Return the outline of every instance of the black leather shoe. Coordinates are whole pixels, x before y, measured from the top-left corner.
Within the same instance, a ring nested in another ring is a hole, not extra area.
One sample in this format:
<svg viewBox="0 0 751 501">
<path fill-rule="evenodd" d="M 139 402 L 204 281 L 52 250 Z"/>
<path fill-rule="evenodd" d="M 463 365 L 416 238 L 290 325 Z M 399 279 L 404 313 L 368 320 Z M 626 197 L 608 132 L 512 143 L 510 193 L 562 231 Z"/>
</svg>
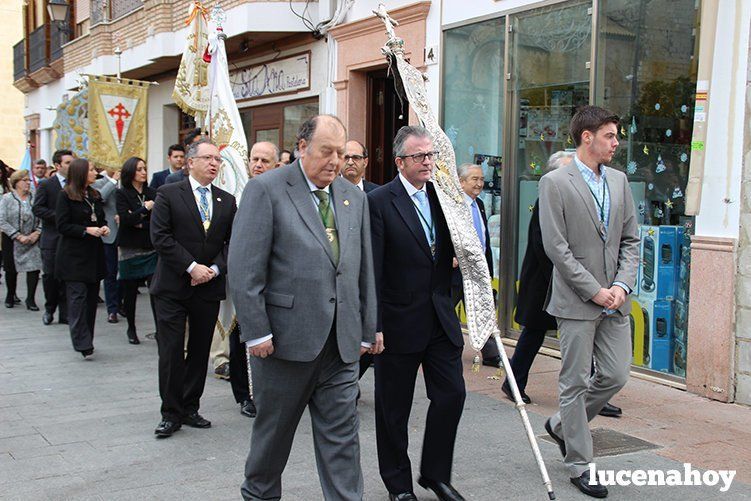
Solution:
<svg viewBox="0 0 751 501">
<path fill-rule="evenodd" d="M 389 501 L 417 501 L 417 497 L 411 492 L 405 492 L 396 494 L 389 493 Z"/>
<path fill-rule="evenodd" d="M 92 356 L 94 352 L 94 349 L 92 348 L 90 349 L 89 349 L 81 351 L 81 355 L 82 355 L 84 359 L 90 359 Z"/>
<path fill-rule="evenodd" d="M 590 485 L 590 474 L 589 470 L 585 470 L 579 477 L 570 478 L 571 483 L 575 485 L 582 493 L 597 498 L 607 498 L 608 492 L 606 487 L 598 483 L 596 479 L 594 479 L 594 484 Z"/>
<path fill-rule="evenodd" d="M 565 441 L 560 437 L 552 431 L 552 428 L 550 424 L 550 418 L 548 418 L 545 423 L 545 428 L 548 434 L 558 445 L 561 453 L 564 458 L 566 457 L 566 450 Z"/>
<path fill-rule="evenodd" d="M 67 325 L 69 323 L 67 317 L 60 317 L 59 319 L 59 323 Z"/>
<path fill-rule="evenodd" d="M 48 312 L 45 312 L 42 318 L 44 326 L 45 325 L 50 325 L 53 321 L 53 314 Z"/>
<path fill-rule="evenodd" d="M 166 420 L 162 420 L 158 425 L 154 432 L 157 438 L 166 438 L 172 436 L 173 433 L 177 431 L 181 428 L 181 424 L 178 422 Z"/>
<path fill-rule="evenodd" d="M 108 315 L 107 322 L 113 324 L 118 323 L 119 321 L 117 313 L 111 313 L 109 314 Z"/>
<path fill-rule="evenodd" d="M 228 362 L 224 362 L 217 367 L 214 372 L 214 376 L 219 379 L 228 380 L 230 379 L 230 367 Z"/>
<path fill-rule="evenodd" d="M 29 311 L 35 311 L 33 312 L 39 311 L 39 307 L 33 302 L 28 302 L 27 301 L 26 306 Z"/>
<path fill-rule="evenodd" d="M 454 489 L 449 483 L 437 482 L 421 476 L 418 480 L 418 484 L 424 488 L 432 490 L 438 499 L 442 501 L 465 501 L 465 498 Z"/>
<path fill-rule="evenodd" d="M 496 368 L 500 368 L 501 366 L 501 358 L 502 357 L 499 356 L 488 359 L 483 359 L 482 361 L 482 365 L 484 366 L 488 366 Z"/>
<path fill-rule="evenodd" d="M 14 305 L 18 305 L 22 303 L 21 299 L 16 295 L 14 295 L 13 300 Z"/>
<path fill-rule="evenodd" d="M 515 402 L 512 390 L 511 389 L 506 380 L 502 386 L 502 390 L 509 400 Z M 520 394 L 522 401 L 526 404 L 531 404 L 531 399 L 523 390 L 519 389 Z"/>
<path fill-rule="evenodd" d="M 128 343 L 136 345 L 140 344 L 140 341 L 135 330 L 136 329 L 128 329 L 127 331 Z"/>
<path fill-rule="evenodd" d="M 5 307 L 8 308 L 13 308 L 14 306 L 14 302 L 11 300 L 6 300 L 5 303 Z"/>
<path fill-rule="evenodd" d="M 601 416 L 609 417 L 613 417 L 617 418 L 622 416 L 622 409 L 618 407 L 613 405 L 608 402 L 600 411 L 599 414 Z"/>
<path fill-rule="evenodd" d="M 211 422 L 202 417 L 201 415 L 196 412 L 185 415 L 182 421 L 185 425 L 195 428 L 207 428 L 211 427 Z"/>
<path fill-rule="evenodd" d="M 256 408 L 252 399 L 242 401 L 241 406 L 241 414 L 246 416 L 250 418 L 255 418 L 257 414 Z"/>
</svg>

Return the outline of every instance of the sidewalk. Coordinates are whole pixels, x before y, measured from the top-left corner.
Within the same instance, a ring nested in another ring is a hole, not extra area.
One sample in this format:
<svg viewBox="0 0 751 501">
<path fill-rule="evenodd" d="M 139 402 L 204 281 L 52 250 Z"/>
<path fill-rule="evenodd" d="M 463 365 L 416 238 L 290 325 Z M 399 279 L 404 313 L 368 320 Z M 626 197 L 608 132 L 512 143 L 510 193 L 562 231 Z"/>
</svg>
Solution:
<svg viewBox="0 0 751 501">
<path fill-rule="evenodd" d="M 102 500 L 221 500 L 238 499 L 252 421 L 240 415 L 227 383 L 209 376 L 200 412 L 213 422 L 211 430 L 182 429 L 170 439 L 157 441 L 152 434 L 159 419 L 156 343 L 144 337 L 151 327 L 146 294 L 140 295 L 138 309 L 141 346 L 127 344 L 124 322 L 107 325 L 103 307 L 98 312 L 94 360 L 86 361 L 72 350 L 66 325 L 42 326 L 41 315 L 21 308 L 0 309 L 0 498 L 14 500 L 71 499 Z M 652 442 L 661 448 L 597 459 L 598 467 L 617 469 L 680 469 L 684 461 L 702 468 L 735 469 L 739 472 L 729 492 L 722 495 L 717 487 L 610 487 L 610 499 L 635 500 L 751 499 L 751 415 L 748 408 L 714 402 L 633 378 L 615 401 L 626 412 L 622 419 L 597 418 L 592 426 L 616 430 Z M 547 499 L 517 412 L 499 390 L 500 382 L 486 379 L 495 373 L 489 367 L 472 374 L 470 349 L 465 351 L 466 379 L 469 392 L 456 446 L 453 484 L 471 500 L 507 500 Z M 284 499 L 308 501 L 322 499 L 315 469 L 309 417 L 302 419 L 284 478 Z M 370 370 L 362 382 L 363 397 L 360 403 L 362 464 L 365 480 L 365 500 L 384 500 L 388 497 L 378 475 L 374 425 L 372 375 Z M 544 436 L 543 422 L 555 407 L 558 360 L 542 356 L 535 364 L 527 391 L 535 403 L 529 407 L 532 425 L 539 438 Z M 588 499 L 570 484 L 556 445 L 538 439 L 558 499 Z M 413 471 L 417 475 L 427 401 L 422 380 L 419 376 L 410 430 Z M 420 499 L 436 499 L 417 486 L 416 493 Z"/>
</svg>

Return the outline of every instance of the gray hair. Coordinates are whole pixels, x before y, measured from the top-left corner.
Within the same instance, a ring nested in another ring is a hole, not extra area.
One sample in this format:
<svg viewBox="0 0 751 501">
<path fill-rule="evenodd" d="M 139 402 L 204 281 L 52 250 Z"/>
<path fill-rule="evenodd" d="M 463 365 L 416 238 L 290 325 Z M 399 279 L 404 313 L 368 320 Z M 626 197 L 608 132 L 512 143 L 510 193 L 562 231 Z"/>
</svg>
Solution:
<svg viewBox="0 0 751 501">
<path fill-rule="evenodd" d="M 394 138 L 393 147 L 393 153 L 395 158 L 400 157 L 405 155 L 405 149 L 404 144 L 409 137 L 428 138 L 432 140 L 432 137 L 429 131 L 425 128 L 421 126 L 408 126 L 410 125 L 401 127 Z"/>
<path fill-rule="evenodd" d="M 457 174 L 460 179 L 464 179 L 467 177 L 469 169 L 477 168 L 482 171 L 482 166 L 476 164 L 468 163 L 464 163 L 457 167 Z"/>
<path fill-rule="evenodd" d="M 198 149 L 201 144 L 214 144 L 206 138 L 204 138 L 190 144 L 189 143 L 186 153 L 186 159 L 198 157 Z"/>
<path fill-rule="evenodd" d="M 569 165 L 573 159 L 574 152 L 566 151 L 558 151 L 549 157 L 545 170 L 545 174 L 546 173 L 550 172 L 560 167 L 563 167 Z"/>
<path fill-rule="evenodd" d="M 319 118 L 323 117 L 327 117 L 332 119 L 340 125 L 345 132 L 346 136 L 346 128 L 339 118 L 333 115 L 327 114 L 321 114 L 309 118 L 302 124 L 298 130 L 296 138 L 297 144 L 301 140 L 306 140 L 306 143 L 310 143 L 313 136 L 318 125 Z"/>
</svg>

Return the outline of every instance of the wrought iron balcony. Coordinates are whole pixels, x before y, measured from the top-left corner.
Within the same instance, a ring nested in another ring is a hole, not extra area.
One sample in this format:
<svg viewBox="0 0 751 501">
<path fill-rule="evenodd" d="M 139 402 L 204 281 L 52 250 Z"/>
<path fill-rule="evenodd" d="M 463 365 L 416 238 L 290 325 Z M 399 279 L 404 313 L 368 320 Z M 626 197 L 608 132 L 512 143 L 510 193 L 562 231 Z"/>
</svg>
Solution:
<svg viewBox="0 0 751 501">
<path fill-rule="evenodd" d="M 14 81 L 22 78 L 26 75 L 25 44 L 25 40 L 22 40 L 13 46 L 13 59 L 14 77 Z"/>
<path fill-rule="evenodd" d="M 143 6 L 143 0 L 90 0 L 90 14 L 92 26 L 104 22 L 112 21 L 128 14 Z"/>
</svg>

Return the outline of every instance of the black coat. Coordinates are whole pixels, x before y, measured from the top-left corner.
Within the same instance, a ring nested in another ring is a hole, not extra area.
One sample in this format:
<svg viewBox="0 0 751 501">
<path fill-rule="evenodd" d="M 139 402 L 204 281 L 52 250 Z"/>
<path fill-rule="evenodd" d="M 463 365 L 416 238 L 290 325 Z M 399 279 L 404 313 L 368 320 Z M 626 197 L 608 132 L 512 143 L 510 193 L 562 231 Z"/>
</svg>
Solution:
<svg viewBox="0 0 751 501">
<path fill-rule="evenodd" d="M 124 187 L 117 190 L 116 197 L 117 213 L 120 220 L 117 243 L 119 247 L 134 249 L 153 249 L 150 237 L 150 221 L 151 213 L 141 203 L 138 192 L 132 187 Z M 156 190 L 144 184 L 141 196 L 147 201 L 156 200 Z"/>
<path fill-rule="evenodd" d="M 371 222 L 374 267 L 378 300 L 377 330 L 384 333 L 384 342 L 390 353 L 415 353 L 425 350 L 436 328 L 440 327 L 456 347 L 464 346 L 459 322 L 454 310 L 451 298 L 452 261 L 454 253 L 449 231 L 432 183 L 426 184 L 432 218 L 435 223 L 436 237 L 436 256 L 432 260 L 429 245 L 412 201 L 397 175 L 394 180 L 368 194 Z"/>
<path fill-rule="evenodd" d="M 491 279 L 492 281 L 494 267 L 493 264 L 493 259 L 486 213 L 483 201 L 479 198 L 476 199 L 478 207 L 485 229 L 485 238 L 486 244 L 485 251 L 485 255 L 488 266 Z M 462 275 L 458 267 L 453 270 L 452 279 L 452 285 L 456 287 L 462 287 Z"/>
<path fill-rule="evenodd" d="M 363 179 L 363 190 L 366 194 L 381 186 L 379 184 Z"/>
<path fill-rule="evenodd" d="M 151 241 L 158 255 L 158 261 L 150 289 L 150 293 L 178 300 L 184 300 L 196 295 L 205 300 L 216 301 L 226 299 L 227 254 L 236 207 L 235 198 L 230 194 L 212 185 L 212 218 L 209 230 L 205 233 L 190 183 L 186 177 L 182 182 L 164 184 L 158 191 L 150 222 Z M 220 272 L 219 276 L 202 285 L 190 286 L 191 278 L 187 271 L 192 262 L 208 266 L 217 265 Z M 240 238 L 252 238 L 252 235 L 241 235 Z"/>
<path fill-rule="evenodd" d="M 544 304 L 551 279 L 553 266 L 546 254 L 543 245 L 542 234 L 539 219 L 539 200 L 535 204 L 529 225 L 528 236 L 528 242 L 519 279 L 519 288 L 515 318 L 517 323 L 528 328 L 551 330 L 558 328 L 555 318 L 544 311 Z"/>
<path fill-rule="evenodd" d="M 38 185 L 34 198 L 32 210 L 35 216 L 42 220 L 42 231 L 39 243 L 40 249 L 52 250 L 56 249 L 59 233 L 56 224 L 56 219 L 57 201 L 62 187 L 56 174 L 50 178 L 44 179 Z"/>
<path fill-rule="evenodd" d="M 92 208 L 87 202 L 71 200 L 66 192 L 62 191 L 57 198 L 56 221 L 60 236 L 58 240 L 55 260 L 55 272 L 57 280 L 77 282 L 95 283 L 106 277 L 106 269 L 103 243 L 101 237 L 94 237 L 86 233 L 86 228 L 93 226 L 106 226 L 106 220 L 100 197 L 94 200 L 92 193 L 96 191 L 89 187 L 88 201 L 93 202 L 96 222 L 92 222 Z"/>
<path fill-rule="evenodd" d="M 166 179 L 171 172 L 171 168 L 168 168 L 157 172 L 153 174 L 149 187 L 150 187 L 156 190 L 164 184 L 165 184 Z"/>
</svg>

